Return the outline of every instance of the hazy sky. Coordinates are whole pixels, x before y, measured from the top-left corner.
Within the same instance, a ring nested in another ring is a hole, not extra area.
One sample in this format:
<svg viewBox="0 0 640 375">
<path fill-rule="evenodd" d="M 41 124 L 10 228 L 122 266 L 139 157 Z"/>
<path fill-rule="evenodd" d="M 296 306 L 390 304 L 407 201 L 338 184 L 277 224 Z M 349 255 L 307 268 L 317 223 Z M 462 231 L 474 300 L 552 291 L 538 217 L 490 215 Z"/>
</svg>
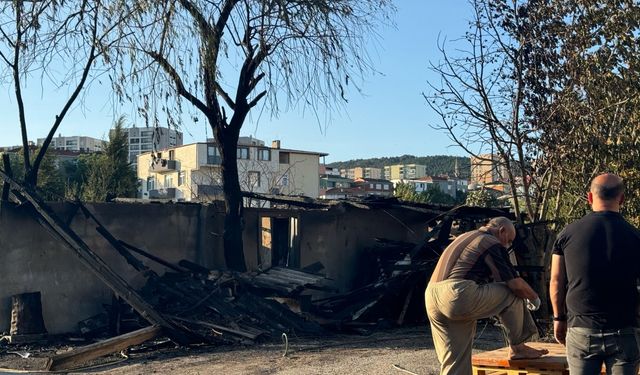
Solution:
<svg viewBox="0 0 640 375">
<path fill-rule="evenodd" d="M 363 95 L 355 91 L 348 92 L 348 101 L 342 113 L 333 113 L 327 127 L 323 121 L 319 124 L 314 114 L 297 111 L 283 113 L 275 120 L 266 115 L 251 114 L 244 126 L 241 135 L 251 135 L 268 143 L 275 139 L 280 139 L 283 148 L 328 152 L 327 162 L 342 161 L 351 159 L 411 154 L 419 156 L 439 154 L 464 155 L 462 150 L 452 146 L 452 142 L 441 132 L 431 129 L 428 124 L 439 121 L 425 103 L 421 93 L 427 89 L 427 80 L 438 79 L 428 69 L 429 61 L 437 62 L 441 57 L 437 49 L 438 38 L 456 39 L 464 34 L 470 17 L 470 6 L 465 0 L 397 0 L 396 28 L 382 28 L 378 49 L 370 53 L 379 74 L 369 76 L 361 87 Z M 114 108 L 105 89 L 94 83 L 91 90 L 83 94 L 83 104 L 78 104 L 65 119 L 57 132 L 63 135 L 84 135 L 105 139 L 114 118 L 121 113 L 127 114 L 131 109 Z M 58 98 L 66 98 L 67 94 L 44 90 L 37 81 L 32 80 L 26 93 L 27 118 L 29 125 L 29 139 L 34 141 L 45 136 L 62 104 Z M 0 94 L 0 147 L 21 144 L 13 87 L 4 82 Z M 211 136 L 211 130 L 201 121 L 196 125 L 184 124 L 185 143 L 202 141 Z"/>
</svg>

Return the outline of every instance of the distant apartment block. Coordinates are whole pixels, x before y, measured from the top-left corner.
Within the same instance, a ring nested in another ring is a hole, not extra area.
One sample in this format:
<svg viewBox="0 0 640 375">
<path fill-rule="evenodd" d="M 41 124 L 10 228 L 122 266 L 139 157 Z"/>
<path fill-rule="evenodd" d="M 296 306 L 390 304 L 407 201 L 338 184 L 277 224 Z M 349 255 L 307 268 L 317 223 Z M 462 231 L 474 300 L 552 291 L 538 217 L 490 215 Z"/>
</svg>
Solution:
<svg viewBox="0 0 640 375">
<path fill-rule="evenodd" d="M 181 146 L 183 143 L 183 135 L 181 132 L 164 127 L 146 127 L 142 128 L 134 127 L 122 129 L 127 134 L 127 138 L 129 146 L 129 162 L 135 166 L 137 162 L 137 155 L 143 153 L 167 149 L 171 147 Z M 113 134 L 114 129 L 111 129 L 110 134 Z"/>
<path fill-rule="evenodd" d="M 321 166 L 320 164 L 320 175 L 339 176 L 340 176 L 340 170 L 334 167 L 325 166 L 323 163 Z"/>
<path fill-rule="evenodd" d="M 104 141 L 100 139 L 84 136 L 64 136 L 60 135 L 57 137 L 52 138 L 49 149 L 81 152 L 97 152 L 102 151 L 103 147 Z M 37 146 L 39 147 L 44 144 L 45 138 L 37 138 Z"/>
<path fill-rule="evenodd" d="M 137 172 L 138 178 L 142 181 L 141 196 L 148 199 L 171 199 L 179 201 L 210 201 L 222 198 L 221 156 L 218 143 L 211 139 L 209 142 L 172 147 L 156 152 L 155 156 L 149 152 L 138 155 Z M 274 141 L 271 147 L 265 146 L 264 142 L 251 137 L 240 137 L 237 153 L 238 173 L 242 190 L 258 193 L 294 195 L 302 195 L 314 198 L 319 197 L 319 185 L 320 157 L 329 155 L 325 153 L 285 149 L 280 148 L 280 141 Z"/>
<path fill-rule="evenodd" d="M 391 180 L 408 180 L 421 178 L 426 176 L 426 166 L 417 164 L 400 164 L 396 165 L 384 166 L 384 179 Z"/>
<path fill-rule="evenodd" d="M 347 178 L 352 179 L 357 179 L 361 178 L 370 179 L 382 179 L 382 169 L 378 168 L 368 167 L 356 167 L 350 168 L 340 169 L 340 175 Z"/>
<path fill-rule="evenodd" d="M 412 185 L 417 193 L 420 193 L 428 190 L 431 188 L 436 188 L 456 199 L 458 192 L 466 193 L 468 190 L 468 181 L 465 179 L 452 178 L 447 176 L 426 176 L 418 179 L 408 180 L 393 180 L 394 186 L 399 183 L 404 183 Z"/>
<path fill-rule="evenodd" d="M 353 184 L 353 180 L 348 178 L 337 175 L 325 174 L 320 174 L 320 183 L 319 196 L 324 197 L 327 191 L 332 189 L 341 188 L 350 188 Z"/>
<path fill-rule="evenodd" d="M 470 184 L 483 185 L 501 183 L 507 180 L 507 175 L 506 168 L 498 155 L 494 154 L 483 154 L 476 157 L 471 157 L 470 163 L 471 165 L 471 173 Z"/>
<path fill-rule="evenodd" d="M 362 198 L 374 196 L 387 197 L 393 196 L 393 183 L 390 181 L 382 179 L 364 179 L 360 178 L 353 180 L 348 179 L 343 177 L 344 181 L 341 185 L 336 184 L 335 186 L 322 191 L 320 198 L 325 199 L 337 199 Z M 350 181 L 350 186 L 346 184 Z"/>
</svg>

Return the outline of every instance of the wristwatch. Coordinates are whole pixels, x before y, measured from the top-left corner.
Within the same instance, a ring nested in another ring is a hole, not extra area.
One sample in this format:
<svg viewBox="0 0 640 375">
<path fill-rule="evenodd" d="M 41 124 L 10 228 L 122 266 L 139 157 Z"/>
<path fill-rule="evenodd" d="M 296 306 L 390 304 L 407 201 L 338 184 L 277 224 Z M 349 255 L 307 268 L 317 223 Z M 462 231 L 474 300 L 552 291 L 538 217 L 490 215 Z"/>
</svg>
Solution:
<svg viewBox="0 0 640 375">
<path fill-rule="evenodd" d="M 567 316 L 563 314 L 562 315 L 556 316 L 552 316 L 553 321 L 567 321 Z"/>
</svg>

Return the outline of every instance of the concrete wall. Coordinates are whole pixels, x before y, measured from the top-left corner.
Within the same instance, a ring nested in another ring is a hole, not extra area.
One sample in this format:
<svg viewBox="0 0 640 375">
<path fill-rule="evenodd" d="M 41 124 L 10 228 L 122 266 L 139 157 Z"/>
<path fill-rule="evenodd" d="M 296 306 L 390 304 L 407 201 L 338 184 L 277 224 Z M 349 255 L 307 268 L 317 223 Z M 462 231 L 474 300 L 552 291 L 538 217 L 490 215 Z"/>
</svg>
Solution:
<svg viewBox="0 0 640 375">
<path fill-rule="evenodd" d="M 46 327 L 51 334 L 75 331 L 79 321 L 103 311 L 102 304 L 110 304 L 112 292 L 67 248 L 36 222 L 27 209 L 6 205 L 0 209 L 0 271 L 2 286 L 0 290 L 0 330 L 8 331 L 10 323 L 10 297 L 15 294 L 37 291 L 42 293 L 43 313 Z M 410 211 L 382 210 L 363 210 L 340 206 L 328 211 L 245 209 L 244 252 L 248 268 L 253 271 L 259 266 L 258 251 L 260 244 L 260 216 L 297 217 L 299 221 L 300 266 L 304 267 L 318 261 L 323 263 L 327 276 L 335 280 L 341 290 L 349 290 L 362 274 L 370 272 L 363 249 L 373 244 L 375 237 L 418 242 L 422 235 L 419 227 L 426 220 L 425 215 Z M 209 268 L 225 268 L 222 245 L 223 211 L 220 206 L 191 204 L 140 204 L 104 203 L 87 206 L 115 237 L 173 263 L 187 259 Z M 77 212 L 70 225 L 73 229 L 105 262 L 134 287 L 140 288 L 145 280 L 96 232 L 94 223 L 85 219 L 81 212 Z M 73 213 L 72 205 L 57 205 L 53 207 L 64 220 Z M 165 272 L 165 268 L 145 258 L 139 257 L 147 265 L 161 274 Z"/>
</svg>

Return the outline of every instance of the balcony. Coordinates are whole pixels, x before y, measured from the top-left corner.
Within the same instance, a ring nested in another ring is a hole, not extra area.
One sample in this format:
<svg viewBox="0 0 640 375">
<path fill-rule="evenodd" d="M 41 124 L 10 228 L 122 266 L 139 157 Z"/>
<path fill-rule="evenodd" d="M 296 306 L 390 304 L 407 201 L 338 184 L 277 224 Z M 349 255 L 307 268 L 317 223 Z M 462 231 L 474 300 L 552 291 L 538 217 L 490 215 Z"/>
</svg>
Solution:
<svg viewBox="0 0 640 375">
<path fill-rule="evenodd" d="M 176 188 L 163 188 L 161 189 L 157 189 L 149 190 L 149 199 L 172 199 L 176 198 Z"/>
<path fill-rule="evenodd" d="M 160 159 L 154 159 L 151 164 L 149 170 L 149 172 L 153 172 L 158 173 L 175 171 L 177 167 L 177 165 L 176 160 Z"/>
</svg>

